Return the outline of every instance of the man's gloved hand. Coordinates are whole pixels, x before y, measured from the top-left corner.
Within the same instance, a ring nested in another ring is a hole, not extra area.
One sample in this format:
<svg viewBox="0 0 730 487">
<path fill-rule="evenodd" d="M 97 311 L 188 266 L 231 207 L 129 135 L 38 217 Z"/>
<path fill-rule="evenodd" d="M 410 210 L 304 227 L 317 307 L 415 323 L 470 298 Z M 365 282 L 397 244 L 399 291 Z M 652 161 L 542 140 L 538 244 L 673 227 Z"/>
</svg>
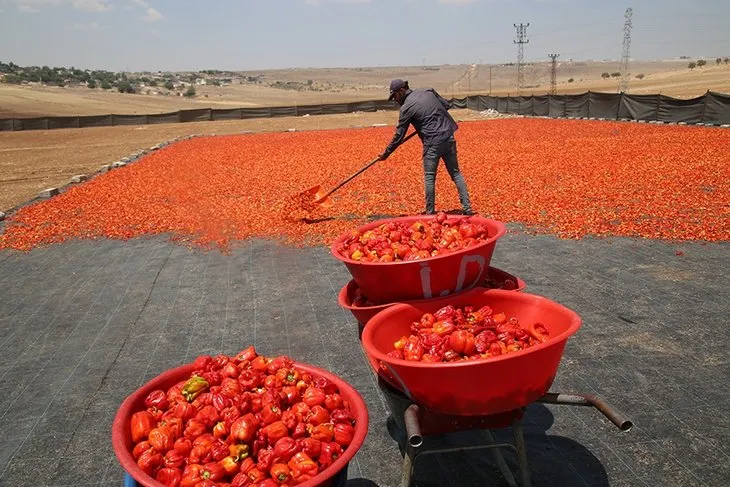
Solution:
<svg viewBox="0 0 730 487">
<path fill-rule="evenodd" d="M 386 152 L 384 152 L 379 155 L 379 159 L 382 161 L 384 161 L 389 157 L 390 153 Z"/>
</svg>

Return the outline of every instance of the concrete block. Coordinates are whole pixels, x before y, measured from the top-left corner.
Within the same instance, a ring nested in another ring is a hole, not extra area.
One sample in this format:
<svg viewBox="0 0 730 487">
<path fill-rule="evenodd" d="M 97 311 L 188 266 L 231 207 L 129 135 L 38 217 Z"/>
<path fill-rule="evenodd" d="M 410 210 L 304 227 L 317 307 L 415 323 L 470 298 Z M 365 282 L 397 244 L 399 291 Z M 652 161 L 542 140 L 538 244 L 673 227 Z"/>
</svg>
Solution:
<svg viewBox="0 0 730 487">
<path fill-rule="evenodd" d="M 89 178 L 85 175 L 75 175 L 77 176 L 73 176 L 70 180 L 70 182 L 76 184 L 76 183 L 80 183 L 85 181 Z"/>
<path fill-rule="evenodd" d="M 0 221 L 3 221 L 5 219 L 6 215 L 4 212 L 0 211 Z"/>
<path fill-rule="evenodd" d="M 99 172 L 101 173 L 105 173 L 111 170 L 112 168 L 112 166 L 108 164 L 100 167 Z"/>
<path fill-rule="evenodd" d="M 127 163 L 131 162 L 133 159 L 130 157 L 124 157 L 120 159 L 120 162 Z"/>
<path fill-rule="evenodd" d="M 388 125 L 384 123 L 375 123 L 371 125 L 373 126 L 371 127 L 384 127 Z"/>
<path fill-rule="evenodd" d="M 51 197 L 59 194 L 59 189 L 57 188 L 47 188 L 39 193 L 39 197 L 44 198 L 49 198 Z"/>
<path fill-rule="evenodd" d="M 121 161 L 116 161 L 111 164 L 112 168 L 119 168 L 127 165 L 128 162 L 123 161 L 125 160 L 119 160 Z"/>
<path fill-rule="evenodd" d="M 296 129 L 294 128 L 291 128 L 287 129 L 287 132 L 296 132 Z"/>
</svg>

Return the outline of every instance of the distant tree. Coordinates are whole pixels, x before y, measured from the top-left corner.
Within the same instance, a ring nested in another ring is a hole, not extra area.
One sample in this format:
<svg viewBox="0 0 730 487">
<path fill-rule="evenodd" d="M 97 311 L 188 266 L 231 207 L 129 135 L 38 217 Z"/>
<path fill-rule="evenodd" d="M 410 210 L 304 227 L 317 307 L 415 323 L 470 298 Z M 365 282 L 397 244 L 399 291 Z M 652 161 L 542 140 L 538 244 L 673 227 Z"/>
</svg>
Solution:
<svg viewBox="0 0 730 487">
<path fill-rule="evenodd" d="M 723 60 L 724 64 L 726 64 L 730 63 L 730 58 L 725 56 Z"/>
<path fill-rule="evenodd" d="M 164 85 L 165 88 L 169 90 L 173 90 L 174 89 L 174 85 L 171 80 L 167 80 Z"/>
<path fill-rule="evenodd" d="M 107 90 L 112 89 L 112 85 L 109 81 L 105 80 L 102 80 L 100 86 L 103 90 Z"/>
<path fill-rule="evenodd" d="M 192 87 L 192 84 L 184 94 L 184 96 L 189 97 L 193 97 L 196 95 L 196 91 L 193 85 Z"/>
<path fill-rule="evenodd" d="M 613 72 L 612 74 L 611 72 L 611 77 L 621 77 L 621 73 L 619 72 Z"/>
<path fill-rule="evenodd" d="M 602 78 L 604 79 L 608 79 L 610 76 L 611 75 L 607 72 L 603 72 L 601 75 Z"/>
<path fill-rule="evenodd" d="M 719 56 L 717 59 L 716 57 L 716 64 L 719 66 L 721 64 L 722 60 Z"/>
<path fill-rule="evenodd" d="M 117 88 L 120 93 L 135 93 L 136 91 L 134 86 L 127 80 L 123 80 L 118 83 Z"/>
<path fill-rule="evenodd" d="M 690 62 L 688 65 L 688 67 L 691 71 L 692 70 L 698 65 L 694 62 Z"/>
<path fill-rule="evenodd" d="M 91 89 L 95 89 L 97 86 L 96 80 L 92 79 L 90 79 L 87 83 L 87 87 Z"/>
<path fill-rule="evenodd" d="M 636 75 L 636 78 L 640 80 L 644 78 L 646 76 L 642 73 Z"/>
<path fill-rule="evenodd" d="M 696 63 L 697 66 L 700 67 L 704 66 L 706 65 L 706 61 L 703 59 L 699 59 Z"/>
<path fill-rule="evenodd" d="M 158 85 L 157 81 L 153 79 L 149 81 L 149 86 L 153 87 L 157 87 Z"/>
<path fill-rule="evenodd" d="M 568 79 L 568 83 L 570 83 L 574 82 L 574 77 L 573 79 L 572 77 Z"/>
</svg>

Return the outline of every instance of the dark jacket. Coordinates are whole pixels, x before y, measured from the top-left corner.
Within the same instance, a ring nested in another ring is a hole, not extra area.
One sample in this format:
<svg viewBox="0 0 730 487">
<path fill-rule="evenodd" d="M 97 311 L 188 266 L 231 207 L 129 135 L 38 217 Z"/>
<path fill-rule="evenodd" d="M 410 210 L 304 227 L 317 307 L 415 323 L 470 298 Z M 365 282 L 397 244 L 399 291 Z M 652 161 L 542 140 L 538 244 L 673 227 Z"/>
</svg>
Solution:
<svg viewBox="0 0 730 487">
<path fill-rule="evenodd" d="M 404 137 L 409 125 L 413 124 L 421 139 L 424 147 L 440 144 L 452 136 L 458 127 L 456 123 L 447 110 L 451 108 L 451 104 L 432 89 L 410 90 L 406 91 L 405 99 L 401 107 L 399 119 L 393 139 L 385 150 L 387 154 L 392 153 Z"/>
</svg>

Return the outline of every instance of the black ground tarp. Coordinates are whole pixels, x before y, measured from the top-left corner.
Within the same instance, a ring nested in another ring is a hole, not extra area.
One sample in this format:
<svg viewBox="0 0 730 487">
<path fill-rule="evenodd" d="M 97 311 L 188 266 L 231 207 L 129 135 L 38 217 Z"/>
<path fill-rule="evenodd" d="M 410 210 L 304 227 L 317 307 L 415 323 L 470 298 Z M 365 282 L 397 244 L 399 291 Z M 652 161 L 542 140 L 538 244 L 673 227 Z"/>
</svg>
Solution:
<svg viewBox="0 0 730 487">
<path fill-rule="evenodd" d="M 623 119 L 632 120 L 716 124 L 730 124 L 730 95 L 710 92 L 700 97 L 689 100 L 677 99 L 661 95 L 640 95 L 587 92 L 582 94 L 498 97 L 479 95 L 451 99 L 454 108 L 467 108 L 479 111 L 490 109 L 503 113 L 558 118 L 600 118 L 610 120 Z M 217 109 L 204 108 L 160 114 L 140 115 L 99 115 L 91 116 L 0 119 L 0 131 L 41 130 L 60 128 L 93 127 L 115 125 L 136 125 L 216 120 L 224 120 L 370 112 L 382 110 L 393 111 L 399 108 L 393 101 L 379 99 L 359 102 L 294 106 Z"/>
</svg>

